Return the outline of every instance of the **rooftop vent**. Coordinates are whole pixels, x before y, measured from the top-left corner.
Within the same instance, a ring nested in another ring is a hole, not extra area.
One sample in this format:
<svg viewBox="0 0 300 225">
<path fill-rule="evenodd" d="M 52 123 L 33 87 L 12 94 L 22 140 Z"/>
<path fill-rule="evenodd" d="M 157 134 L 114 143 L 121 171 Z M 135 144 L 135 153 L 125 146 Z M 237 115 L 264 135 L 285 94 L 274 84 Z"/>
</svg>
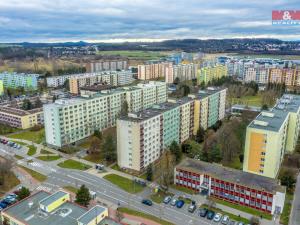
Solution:
<svg viewBox="0 0 300 225">
<path fill-rule="evenodd" d="M 282 109 L 281 110 L 285 109 L 285 105 L 283 104 L 279 104 L 275 107 L 278 109 Z"/>
<path fill-rule="evenodd" d="M 276 115 L 275 114 L 271 112 L 263 111 L 262 114 L 263 117 L 268 117 L 272 118 Z"/>
<path fill-rule="evenodd" d="M 32 208 L 32 207 L 34 203 L 31 201 L 29 202 L 28 203 L 28 207 L 31 208 Z"/>
<path fill-rule="evenodd" d="M 263 126 L 265 127 L 268 126 L 269 123 L 265 121 L 255 120 L 254 121 L 254 125 Z"/>
</svg>

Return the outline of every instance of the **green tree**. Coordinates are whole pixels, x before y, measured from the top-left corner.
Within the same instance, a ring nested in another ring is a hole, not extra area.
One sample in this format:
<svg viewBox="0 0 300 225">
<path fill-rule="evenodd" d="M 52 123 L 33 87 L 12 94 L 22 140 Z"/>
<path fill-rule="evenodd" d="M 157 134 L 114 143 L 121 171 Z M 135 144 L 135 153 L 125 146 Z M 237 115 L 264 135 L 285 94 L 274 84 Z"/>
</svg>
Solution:
<svg viewBox="0 0 300 225">
<path fill-rule="evenodd" d="M 28 188 L 24 187 L 22 187 L 19 192 L 18 195 L 18 199 L 19 201 L 29 196 L 30 196 L 30 190 Z"/>
<path fill-rule="evenodd" d="M 173 84 L 178 85 L 180 83 L 180 79 L 177 77 L 176 77 L 173 82 Z"/>
<path fill-rule="evenodd" d="M 296 181 L 295 176 L 291 170 L 287 169 L 286 169 L 284 170 L 283 170 L 279 176 L 279 178 L 281 182 L 282 185 L 286 186 L 289 191 L 293 190 L 294 186 L 295 188 Z"/>
<path fill-rule="evenodd" d="M 64 88 L 69 91 L 70 90 L 69 83 L 69 79 L 66 79 L 63 85 Z"/>
<path fill-rule="evenodd" d="M 180 89 L 182 92 L 182 96 L 188 96 L 186 95 L 190 94 L 190 87 L 189 86 L 184 84 L 184 85 L 181 86 Z"/>
<path fill-rule="evenodd" d="M 263 104 L 261 108 L 261 110 L 269 110 L 269 108 L 267 104 Z"/>
<path fill-rule="evenodd" d="M 57 99 L 56 95 L 53 95 L 52 100 L 53 104 Z"/>
<path fill-rule="evenodd" d="M 257 217 L 252 216 L 250 219 L 250 224 L 253 225 L 259 225 L 260 223 L 259 218 Z"/>
<path fill-rule="evenodd" d="M 173 141 L 170 146 L 169 148 L 171 153 L 175 156 L 175 159 L 176 163 L 180 162 L 182 156 L 182 152 L 179 146 L 176 141 Z"/>
<path fill-rule="evenodd" d="M 148 166 L 146 172 L 146 180 L 151 181 L 153 180 L 153 168 L 152 164 Z"/>
<path fill-rule="evenodd" d="M 205 131 L 203 128 L 203 127 L 200 126 L 196 134 L 195 140 L 199 143 L 202 143 L 204 141 Z"/>
<path fill-rule="evenodd" d="M 76 198 L 75 202 L 79 204 L 80 205 L 87 207 L 88 206 L 91 199 L 90 192 L 89 194 L 89 189 L 84 185 L 82 185 L 79 190 L 78 190 L 76 194 Z"/>
<path fill-rule="evenodd" d="M 102 147 L 104 155 L 105 160 L 109 162 L 113 162 L 115 161 L 117 156 L 116 155 L 116 147 L 113 137 L 110 135 L 108 135 L 105 140 L 103 144 L 103 147 Z"/>
<path fill-rule="evenodd" d="M 27 110 L 29 110 L 33 108 L 33 106 L 29 99 L 24 99 L 22 105 L 22 109 Z"/>
<path fill-rule="evenodd" d="M 37 98 L 35 102 L 34 103 L 34 107 L 37 108 L 41 108 L 43 105 L 42 100 L 41 102 L 40 98 Z"/>
<path fill-rule="evenodd" d="M 128 104 L 127 100 L 125 100 L 122 105 L 121 110 L 121 116 L 126 116 L 128 113 Z"/>
<path fill-rule="evenodd" d="M 94 132 L 94 136 L 100 138 L 98 139 L 102 140 L 102 132 L 98 130 L 95 130 Z"/>
<path fill-rule="evenodd" d="M 94 136 L 90 139 L 92 139 L 90 144 L 89 151 L 90 154 L 96 154 L 100 152 L 101 141 L 98 137 Z"/>
</svg>

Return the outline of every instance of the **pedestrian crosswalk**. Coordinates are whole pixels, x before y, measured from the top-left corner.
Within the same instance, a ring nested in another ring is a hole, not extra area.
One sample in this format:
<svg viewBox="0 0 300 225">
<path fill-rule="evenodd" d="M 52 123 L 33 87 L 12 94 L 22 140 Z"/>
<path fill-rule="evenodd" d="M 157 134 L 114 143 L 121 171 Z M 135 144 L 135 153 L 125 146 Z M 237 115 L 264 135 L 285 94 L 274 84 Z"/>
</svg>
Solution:
<svg viewBox="0 0 300 225">
<path fill-rule="evenodd" d="M 35 189 L 38 191 L 42 191 L 51 192 L 52 190 L 52 188 L 44 186 L 39 186 Z"/>
</svg>

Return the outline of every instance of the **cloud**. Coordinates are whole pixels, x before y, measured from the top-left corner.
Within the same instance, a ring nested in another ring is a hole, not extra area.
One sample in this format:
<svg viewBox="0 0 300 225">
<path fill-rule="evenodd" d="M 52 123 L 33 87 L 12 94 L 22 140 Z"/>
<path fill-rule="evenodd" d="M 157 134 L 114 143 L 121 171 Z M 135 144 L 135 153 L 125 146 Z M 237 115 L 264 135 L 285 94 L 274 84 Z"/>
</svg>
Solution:
<svg viewBox="0 0 300 225">
<path fill-rule="evenodd" d="M 272 26 L 271 19 L 271 12 L 275 9 L 300 9 L 300 0 L 275 0 L 271 1 L 251 0 L 224 0 L 220 1 L 214 0 L 102 0 L 85 1 L 81 0 L 0 0 L 0 25 L 1 31 L 0 42 L 45 41 L 91 40 L 95 41 L 124 40 L 156 40 L 180 38 L 219 38 L 242 37 L 281 37 L 285 39 L 298 39 L 299 26 L 289 27 Z"/>
</svg>

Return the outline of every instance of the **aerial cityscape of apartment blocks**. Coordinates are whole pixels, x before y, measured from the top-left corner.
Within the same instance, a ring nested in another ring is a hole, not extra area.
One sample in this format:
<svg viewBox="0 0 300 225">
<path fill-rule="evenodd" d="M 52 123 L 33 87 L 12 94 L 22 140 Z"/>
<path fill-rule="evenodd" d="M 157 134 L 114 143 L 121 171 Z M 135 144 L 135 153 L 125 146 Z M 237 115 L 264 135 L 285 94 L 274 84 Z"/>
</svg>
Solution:
<svg viewBox="0 0 300 225">
<path fill-rule="evenodd" d="M 79 78 L 92 77 L 96 77 L 90 79 L 103 80 L 107 83 L 110 82 L 120 83 L 120 85 L 127 84 L 125 83 L 132 79 L 133 75 L 130 71 L 126 70 L 128 71 L 106 71 L 91 73 L 71 74 L 67 75 L 57 76 L 47 77 L 47 86 L 50 87 L 56 87 L 63 86 L 66 81 L 72 78 Z M 104 76 L 101 79 L 100 76 Z"/>
<path fill-rule="evenodd" d="M 300 126 L 300 97 L 297 95 L 284 94 L 281 99 L 279 99 L 276 105 L 269 111 L 263 111 L 248 125 L 246 134 L 244 158 L 243 169 L 244 171 L 272 178 L 277 177 L 279 169 L 285 153 L 294 151 L 298 139 Z"/>
<path fill-rule="evenodd" d="M 129 84 L 133 82 L 135 80 L 131 71 L 129 70 L 125 70 L 127 71 L 117 71 L 101 72 L 103 73 L 97 75 L 93 74 L 87 74 L 84 76 L 76 76 L 69 78 L 69 87 L 70 93 L 75 94 L 79 94 L 80 90 L 81 87 L 90 86 L 97 84 L 105 84 L 113 86 L 117 86 Z"/>
<path fill-rule="evenodd" d="M 141 84 L 131 87 L 121 88 L 110 90 L 106 90 L 89 95 L 82 95 L 79 97 L 68 99 L 60 99 L 55 101 L 55 103 L 44 105 L 45 131 L 47 144 L 56 147 L 61 147 L 69 143 L 73 143 L 91 135 L 96 130 L 102 130 L 116 125 L 116 119 L 120 114 L 123 103 L 127 100 L 129 112 L 142 110 L 151 107 L 152 105 L 161 103 L 167 101 L 167 88 L 166 83 L 150 81 L 149 83 Z"/>
<path fill-rule="evenodd" d="M 118 163 L 120 167 L 138 171 L 142 170 L 161 156 L 163 150 L 168 147 L 174 141 L 178 143 L 182 143 L 191 137 L 201 125 L 205 128 L 214 124 L 219 120 L 224 118 L 225 114 L 226 89 L 211 89 L 206 92 L 202 91 L 201 93 L 177 100 L 169 99 L 169 102 L 156 105 L 149 109 L 134 113 L 130 113 L 126 116 L 123 116 L 117 120 L 117 141 Z"/>
<path fill-rule="evenodd" d="M 201 83 L 207 84 L 213 80 L 223 78 L 221 77 L 225 77 L 228 75 L 227 72 L 227 67 L 223 65 L 219 64 L 215 64 L 217 65 L 208 65 L 200 67 L 200 69 L 197 74 L 197 83 L 199 84 L 203 84 Z"/>
<path fill-rule="evenodd" d="M 111 71 L 124 70 L 128 70 L 128 60 L 120 59 L 115 59 L 103 60 L 103 59 L 101 60 L 94 61 L 92 62 L 86 63 L 86 70 L 88 73 L 92 73 L 104 71 Z"/>
<path fill-rule="evenodd" d="M 286 187 L 279 185 L 279 181 L 273 179 L 242 171 L 226 167 L 219 164 L 209 163 L 188 158 L 183 160 L 180 164 L 175 167 L 174 184 L 183 187 L 188 188 L 198 193 L 206 193 L 211 197 L 219 199 L 235 204 L 252 208 L 264 212 L 272 214 L 280 214 L 283 210 L 285 199 Z"/>
<path fill-rule="evenodd" d="M 15 88 L 22 87 L 26 90 L 36 90 L 38 87 L 38 81 L 39 75 L 37 74 L 31 74 L 19 73 L 11 72 L 13 73 L 7 72 L 4 72 L 0 73 L 0 80 L 2 80 L 3 84 L 4 87 L 11 88 Z"/>
<path fill-rule="evenodd" d="M 109 224 L 120 224 L 108 218 L 108 208 L 98 205 L 96 205 L 88 209 L 70 201 L 71 197 L 69 193 L 62 191 L 58 191 L 53 194 L 43 191 L 35 193 L 21 201 L 18 202 L 10 207 L 7 208 L 1 212 L 2 221 L 7 221 L 7 224 L 28 225 L 54 224 L 61 225 L 81 225 L 96 224 L 100 225 Z"/>
<path fill-rule="evenodd" d="M 168 83 L 173 83 L 176 78 L 180 79 L 179 80 L 179 82 L 189 80 L 196 79 L 199 65 L 197 64 L 190 63 L 188 64 L 183 64 L 173 65 L 169 67 L 166 67 L 165 76 L 165 81 Z"/>
<path fill-rule="evenodd" d="M 168 68 L 172 67 L 172 63 L 170 62 L 162 62 L 158 63 L 153 63 L 142 65 L 138 65 L 138 79 L 143 80 L 147 80 L 161 78 L 166 76 L 166 68 Z"/>
</svg>

